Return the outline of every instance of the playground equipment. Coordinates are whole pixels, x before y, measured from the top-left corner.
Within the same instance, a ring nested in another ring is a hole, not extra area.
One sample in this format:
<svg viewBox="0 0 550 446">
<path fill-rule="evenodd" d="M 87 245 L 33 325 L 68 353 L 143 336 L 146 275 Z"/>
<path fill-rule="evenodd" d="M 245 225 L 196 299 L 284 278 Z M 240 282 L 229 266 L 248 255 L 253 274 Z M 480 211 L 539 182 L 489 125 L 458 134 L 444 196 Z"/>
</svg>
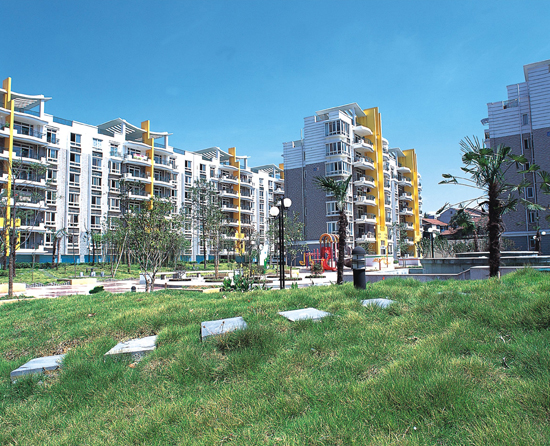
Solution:
<svg viewBox="0 0 550 446">
<path fill-rule="evenodd" d="M 311 251 L 303 253 L 303 260 L 298 261 L 300 265 L 309 267 L 315 263 L 320 263 L 324 271 L 337 271 L 337 266 L 336 268 L 338 253 L 338 236 L 336 235 L 324 233 L 319 239 L 320 249 L 315 249 Z"/>
</svg>

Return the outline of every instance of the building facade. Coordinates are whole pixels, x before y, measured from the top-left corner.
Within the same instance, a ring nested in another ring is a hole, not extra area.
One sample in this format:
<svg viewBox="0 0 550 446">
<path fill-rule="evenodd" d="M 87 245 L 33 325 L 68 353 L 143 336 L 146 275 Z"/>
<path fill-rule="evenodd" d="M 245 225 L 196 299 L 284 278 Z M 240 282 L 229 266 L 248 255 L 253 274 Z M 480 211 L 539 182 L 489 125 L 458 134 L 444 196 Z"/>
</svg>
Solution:
<svg viewBox="0 0 550 446">
<path fill-rule="evenodd" d="M 389 143 L 382 135 L 381 116 L 377 107 L 363 110 L 355 103 L 319 111 L 304 119 L 303 139 L 283 143 L 286 194 L 292 201 L 291 212 L 298 213 L 305 226 L 305 242 L 312 250 L 319 246 L 319 237 L 324 233 L 338 234 L 338 211 L 335 200 L 315 185 L 315 176 L 329 176 L 341 181 L 352 175 L 346 207 L 349 224 L 348 231 L 350 249 L 357 245 L 367 244 L 371 253 L 382 255 L 397 255 L 400 247 L 403 254 L 416 255 L 415 244 L 421 237 L 421 181 L 414 149 L 404 150 L 389 147 Z"/>
<path fill-rule="evenodd" d="M 51 99 L 41 95 L 30 95 L 13 92 L 9 77 L 0 88 L 0 187 L 4 196 L 11 187 L 15 188 L 17 213 L 25 216 L 16 222 L 22 237 L 16 253 L 18 261 L 51 261 L 55 242 L 59 261 L 89 261 L 93 251 L 98 260 L 105 254 L 104 247 L 94 245 L 92 235 L 104 233 L 112 219 L 119 218 L 124 209 L 121 201 L 124 193 L 126 205 L 133 208 L 150 205 L 151 197 L 171 201 L 174 212 L 187 212 L 191 204 L 190 190 L 198 179 L 206 179 L 218 189 L 225 218 L 226 254 L 239 254 L 241 242 L 252 233 L 265 257 L 269 248 L 266 237 L 270 207 L 284 194 L 283 164 L 249 167 L 247 156 L 238 156 L 234 147 L 226 152 L 217 147 L 196 151 L 180 150 L 169 145 L 169 132 L 152 132 L 149 121 L 144 121 L 138 126 L 118 118 L 96 126 L 56 117 L 45 112 L 45 104 Z M 185 255 L 191 260 L 201 260 L 218 247 L 209 246 L 204 254 L 196 229 L 191 224 L 185 229 L 192 246 Z M 9 219 L 10 206 L 3 206 L 2 227 Z M 9 164 L 13 167 L 14 181 L 9 181 Z M 40 173 L 33 172 L 32 166 L 43 165 Z"/>
<path fill-rule="evenodd" d="M 507 100 L 488 103 L 488 117 L 481 120 L 485 127 L 485 147 L 496 147 L 500 144 L 511 147 L 513 154 L 523 154 L 531 164 L 537 164 L 542 170 L 550 171 L 550 60 L 524 65 L 524 82 L 507 86 Z M 503 218 L 505 226 L 503 236 L 513 241 L 515 250 L 534 250 L 536 230 L 548 231 L 549 225 L 546 219 L 549 211 L 530 211 L 520 204 L 516 211 L 505 214 Z M 550 197 L 541 193 L 536 173 L 520 174 L 516 171 L 509 170 L 507 180 L 517 184 L 524 179 L 532 184 L 523 191 L 523 198 L 548 208 L 550 204 Z M 544 254 L 550 252 L 550 240 L 542 236 L 542 250 Z"/>
</svg>

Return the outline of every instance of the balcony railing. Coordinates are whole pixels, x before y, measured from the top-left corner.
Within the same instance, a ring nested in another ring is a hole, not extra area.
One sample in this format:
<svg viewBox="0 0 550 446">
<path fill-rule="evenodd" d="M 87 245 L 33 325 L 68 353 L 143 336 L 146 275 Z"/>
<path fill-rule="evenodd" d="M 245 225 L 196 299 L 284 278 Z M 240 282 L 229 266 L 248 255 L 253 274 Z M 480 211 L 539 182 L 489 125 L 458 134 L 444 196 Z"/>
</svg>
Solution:
<svg viewBox="0 0 550 446">
<path fill-rule="evenodd" d="M 16 124 L 15 123 L 14 128 L 17 132 L 19 135 L 32 136 L 30 137 L 40 138 L 40 139 L 44 137 L 44 133 L 36 131 L 36 130 L 21 126 L 22 125 Z"/>
</svg>

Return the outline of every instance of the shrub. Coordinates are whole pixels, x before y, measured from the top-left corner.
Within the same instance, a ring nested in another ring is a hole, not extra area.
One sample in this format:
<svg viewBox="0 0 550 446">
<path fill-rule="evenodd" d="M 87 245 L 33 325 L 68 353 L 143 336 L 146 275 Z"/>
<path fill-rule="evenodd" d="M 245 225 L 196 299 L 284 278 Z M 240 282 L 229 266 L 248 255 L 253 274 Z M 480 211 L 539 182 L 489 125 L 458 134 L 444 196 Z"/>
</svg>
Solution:
<svg viewBox="0 0 550 446">
<path fill-rule="evenodd" d="M 94 294 L 105 291 L 104 290 L 104 286 L 95 286 L 91 291 L 90 289 L 89 294 Z"/>
</svg>

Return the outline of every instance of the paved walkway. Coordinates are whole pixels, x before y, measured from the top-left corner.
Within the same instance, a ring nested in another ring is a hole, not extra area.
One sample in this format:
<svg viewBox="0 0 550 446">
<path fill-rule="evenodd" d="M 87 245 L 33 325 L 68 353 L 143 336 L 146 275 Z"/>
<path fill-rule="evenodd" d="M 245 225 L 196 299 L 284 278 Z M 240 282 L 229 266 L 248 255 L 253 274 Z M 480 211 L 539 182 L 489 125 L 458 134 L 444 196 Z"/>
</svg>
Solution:
<svg viewBox="0 0 550 446">
<path fill-rule="evenodd" d="M 145 291 L 145 286 L 139 284 L 139 280 L 134 279 L 132 280 L 127 280 L 100 282 L 90 285 L 67 285 L 36 287 L 28 288 L 24 292 L 18 293 L 27 296 L 31 296 L 36 299 L 43 298 L 55 298 L 67 295 L 87 295 L 91 289 L 97 286 L 103 286 L 106 291 L 113 293 L 122 293 L 131 291 L 132 287 L 136 287 L 136 291 L 141 292 Z M 324 273 L 324 278 L 311 279 L 305 277 L 310 275 L 310 271 L 304 268 L 300 270 L 299 276 L 303 279 L 298 281 L 293 281 L 286 278 L 286 287 L 289 289 L 292 283 L 297 283 L 299 288 L 314 286 L 324 286 L 336 283 L 337 273 L 329 271 Z M 166 285 L 169 288 L 179 289 L 183 286 L 202 285 L 216 285 L 213 283 L 206 283 L 202 277 L 194 277 L 187 281 L 162 280 L 159 273 L 155 282 L 155 290 L 164 289 Z M 345 267 L 344 272 L 344 281 L 353 281 L 353 271 Z M 279 282 L 278 278 L 269 278 L 273 282 L 266 285 L 273 289 L 279 289 Z M 23 300 L 28 300 L 28 298 L 22 299 L 15 299 L 6 300 L 0 300 L 0 304 Z M 390 268 L 382 270 L 387 272 L 393 269 L 393 264 Z M 372 270 L 367 272 L 375 273 L 378 271 Z M 161 273 L 168 276 L 173 273 Z"/>
</svg>

